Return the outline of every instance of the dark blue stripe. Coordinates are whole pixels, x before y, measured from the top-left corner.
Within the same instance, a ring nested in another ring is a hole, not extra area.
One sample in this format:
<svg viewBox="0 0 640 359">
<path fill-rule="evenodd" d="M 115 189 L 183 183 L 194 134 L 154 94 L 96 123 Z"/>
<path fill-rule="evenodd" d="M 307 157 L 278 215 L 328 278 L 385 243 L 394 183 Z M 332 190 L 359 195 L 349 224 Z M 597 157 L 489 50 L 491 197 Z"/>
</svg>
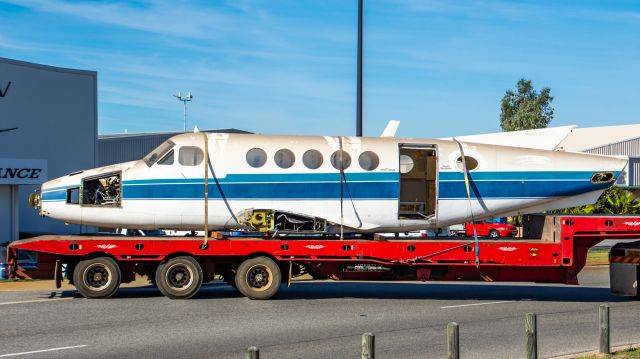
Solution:
<svg viewBox="0 0 640 359">
<path fill-rule="evenodd" d="M 471 198 L 530 198 L 553 197 L 570 196 L 607 188 L 613 183 L 601 184 L 593 184 L 589 181 L 496 181 L 478 182 L 470 181 Z M 464 182 L 439 182 L 439 199 L 462 199 L 467 198 L 466 188 Z"/>
<path fill-rule="evenodd" d="M 313 182 L 340 181 L 340 172 L 334 173 L 302 173 L 280 174 L 229 174 L 222 178 L 218 178 L 219 183 L 239 183 L 272 182 Z M 367 173 L 344 173 L 346 181 L 398 181 L 399 177 L 399 172 L 369 172 Z M 132 180 L 124 181 L 124 184 L 142 184 L 165 183 L 202 183 L 205 178 L 188 179 L 175 178 L 171 179 L 154 179 Z M 215 180 L 210 177 L 210 181 Z"/>
<path fill-rule="evenodd" d="M 340 198 L 340 183 L 270 183 L 266 184 L 234 183 L 221 183 L 219 188 L 215 183 L 209 183 L 209 198 L 214 199 L 224 198 L 231 199 L 329 199 Z M 204 184 L 192 184 L 128 185 L 123 186 L 123 199 L 199 199 L 204 198 Z M 398 199 L 398 182 L 353 182 L 343 185 L 343 198 L 366 199 Z"/>
<path fill-rule="evenodd" d="M 210 179 L 209 195 L 213 199 L 224 197 L 230 199 L 335 199 L 340 198 L 340 173 L 313 173 L 311 174 L 231 174 L 218 180 L 218 186 L 214 179 Z M 531 198 L 569 196 L 609 187 L 611 183 L 594 185 L 590 181 L 592 171 L 560 172 L 549 171 L 545 172 L 478 172 L 470 174 L 470 183 L 473 197 L 492 198 Z M 123 199 L 200 199 L 204 198 L 203 179 L 157 179 L 131 180 L 123 182 Z M 365 199 L 371 198 L 382 199 L 397 199 L 399 195 L 399 174 L 395 172 L 371 172 L 367 173 L 345 173 L 346 181 L 344 188 L 344 198 Z M 440 172 L 439 199 L 462 199 L 467 197 L 463 172 Z M 45 191 L 42 195 L 42 201 L 66 200 L 66 191 Z"/>
<path fill-rule="evenodd" d="M 525 172 L 519 171 L 517 172 L 470 172 L 469 175 L 470 179 L 477 180 L 560 180 L 589 180 L 595 171 L 531 171 Z M 459 180 L 464 180 L 464 172 L 440 172 L 439 177 L 440 181 Z"/>
</svg>

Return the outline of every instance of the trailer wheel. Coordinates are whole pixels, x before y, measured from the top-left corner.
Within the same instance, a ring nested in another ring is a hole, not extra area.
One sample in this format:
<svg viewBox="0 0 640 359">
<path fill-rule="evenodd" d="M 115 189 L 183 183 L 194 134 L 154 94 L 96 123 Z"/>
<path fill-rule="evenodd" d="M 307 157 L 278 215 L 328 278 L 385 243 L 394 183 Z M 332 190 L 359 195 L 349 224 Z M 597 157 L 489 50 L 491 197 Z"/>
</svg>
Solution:
<svg viewBox="0 0 640 359">
<path fill-rule="evenodd" d="M 489 232 L 489 237 L 492 238 L 499 238 L 500 236 L 499 232 L 497 230 L 493 229 Z"/>
<path fill-rule="evenodd" d="M 121 274 L 118 264 L 112 259 L 108 257 L 99 257 L 80 261 L 75 267 L 73 273 L 74 284 L 79 293 L 84 297 L 93 299 L 98 298 L 107 298 L 113 295 L 119 287 L 121 280 Z"/>
<path fill-rule="evenodd" d="M 198 262 L 193 258 L 188 256 L 182 256 L 167 260 L 159 265 L 156 271 L 155 281 L 158 288 L 162 294 L 171 299 L 188 299 L 195 295 L 200 289 L 203 279 L 203 274 L 202 269 Z"/>
<path fill-rule="evenodd" d="M 268 299 L 277 293 L 281 283 L 281 272 L 279 266 L 271 259 L 267 257 L 261 256 L 259 257 L 251 258 L 244 261 L 238 268 L 235 278 L 237 288 L 242 294 L 251 299 Z"/>
</svg>

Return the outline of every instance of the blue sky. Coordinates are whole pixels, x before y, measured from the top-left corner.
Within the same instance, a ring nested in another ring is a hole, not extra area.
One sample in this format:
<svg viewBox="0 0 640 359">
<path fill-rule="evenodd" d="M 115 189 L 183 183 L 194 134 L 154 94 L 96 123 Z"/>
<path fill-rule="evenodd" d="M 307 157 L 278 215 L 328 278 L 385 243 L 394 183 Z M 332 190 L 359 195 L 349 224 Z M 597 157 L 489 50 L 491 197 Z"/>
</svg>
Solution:
<svg viewBox="0 0 640 359">
<path fill-rule="evenodd" d="M 101 133 L 182 130 L 182 106 L 171 93 L 191 90 L 195 98 L 189 105 L 189 125 L 204 128 L 237 128 L 261 133 L 354 135 L 355 129 L 356 0 L 267 0 L 182 2 L 158 1 L 128 1 L 0 0 L 0 56 L 58 66 L 99 71 L 99 129 Z M 577 124 L 582 127 L 640 123 L 640 3 L 633 1 L 523 1 L 365 0 L 364 97 L 364 135 L 378 136 L 389 119 L 401 120 L 398 136 L 427 138 L 499 131 L 500 98 L 522 76 L 533 80 L 535 88 L 551 87 L 556 113 L 551 125 Z"/>
</svg>

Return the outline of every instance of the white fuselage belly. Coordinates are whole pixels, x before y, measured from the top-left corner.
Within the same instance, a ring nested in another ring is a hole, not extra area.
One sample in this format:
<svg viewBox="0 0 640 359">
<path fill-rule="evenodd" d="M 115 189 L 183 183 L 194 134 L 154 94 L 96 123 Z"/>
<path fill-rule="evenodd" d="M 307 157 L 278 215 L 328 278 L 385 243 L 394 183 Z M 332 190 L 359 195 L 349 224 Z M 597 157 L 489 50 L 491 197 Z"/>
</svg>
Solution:
<svg viewBox="0 0 640 359">
<path fill-rule="evenodd" d="M 445 140 L 417 140 L 388 138 L 314 137 L 209 134 L 208 224 L 210 229 L 237 228 L 236 217 L 246 209 L 268 209 L 321 218 L 354 231 L 370 232 L 383 231 L 405 231 L 426 228 L 437 228 L 470 220 L 472 212 L 476 219 L 514 214 L 531 209 L 539 211 L 590 203 L 612 183 L 592 183 L 592 174 L 598 172 L 613 172 L 615 176 L 625 167 L 627 161 L 610 157 L 467 143 L 463 144 L 465 154 L 478 160 L 478 167 L 470 171 L 470 201 L 467 196 L 463 172 L 455 164 L 461 153 L 456 143 Z M 149 167 L 142 160 L 91 170 L 50 181 L 42 185 L 42 214 L 67 222 L 104 227 L 154 228 L 200 230 L 204 227 L 205 190 L 204 165 L 182 165 L 177 152 L 184 146 L 204 148 L 204 135 L 199 133 L 174 136 L 175 159 L 171 165 L 155 164 Z M 400 144 L 430 145 L 437 151 L 436 195 L 435 214 L 425 218 L 399 219 L 400 172 L 398 148 Z M 74 186 L 80 186 L 83 178 L 110 172 L 121 172 L 122 188 L 120 207 L 104 207 L 69 203 L 67 191 Z M 330 155 L 340 149 L 350 155 L 351 163 L 342 174 L 331 164 Z M 258 168 L 251 167 L 246 160 L 247 150 L 260 147 L 267 155 L 267 162 Z M 359 163 L 360 155 L 366 151 L 376 152 L 380 162 L 373 171 L 365 171 Z M 323 160 L 319 168 L 311 169 L 303 165 L 303 154 L 312 148 L 322 154 Z M 277 167 L 273 155 L 282 149 L 288 149 L 296 157 L 289 168 Z"/>
</svg>

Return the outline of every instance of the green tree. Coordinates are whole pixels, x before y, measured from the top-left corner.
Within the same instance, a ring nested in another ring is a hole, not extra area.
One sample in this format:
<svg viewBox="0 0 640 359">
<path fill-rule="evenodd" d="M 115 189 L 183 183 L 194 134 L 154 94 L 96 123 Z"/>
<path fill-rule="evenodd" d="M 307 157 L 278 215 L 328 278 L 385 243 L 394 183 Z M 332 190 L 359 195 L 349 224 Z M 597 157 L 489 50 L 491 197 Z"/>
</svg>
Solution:
<svg viewBox="0 0 640 359">
<path fill-rule="evenodd" d="M 500 126 L 505 131 L 513 131 L 542 128 L 547 127 L 553 117 L 554 110 L 550 105 L 554 98 L 550 94 L 550 88 L 545 87 L 539 93 L 533 88 L 532 81 L 522 78 L 517 83 L 515 92 L 511 89 L 507 90 L 502 100 L 501 105 Z"/>
<path fill-rule="evenodd" d="M 635 214 L 640 213 L 640 202 L 631 192 L 615 187 L 611 187 L 605 191 L 595 204 L 596 210 L 597 213 L 610 214 Z"/>
<path fill-rule="evenodd" d="M 549 211 L 548 213 L 585 214 L 636 214 L 640 213 L 640 201 L 629 191 L 616 187 L 612 187 L 604 191 L 595 204 L 577 207 Z"/>
</svg>

